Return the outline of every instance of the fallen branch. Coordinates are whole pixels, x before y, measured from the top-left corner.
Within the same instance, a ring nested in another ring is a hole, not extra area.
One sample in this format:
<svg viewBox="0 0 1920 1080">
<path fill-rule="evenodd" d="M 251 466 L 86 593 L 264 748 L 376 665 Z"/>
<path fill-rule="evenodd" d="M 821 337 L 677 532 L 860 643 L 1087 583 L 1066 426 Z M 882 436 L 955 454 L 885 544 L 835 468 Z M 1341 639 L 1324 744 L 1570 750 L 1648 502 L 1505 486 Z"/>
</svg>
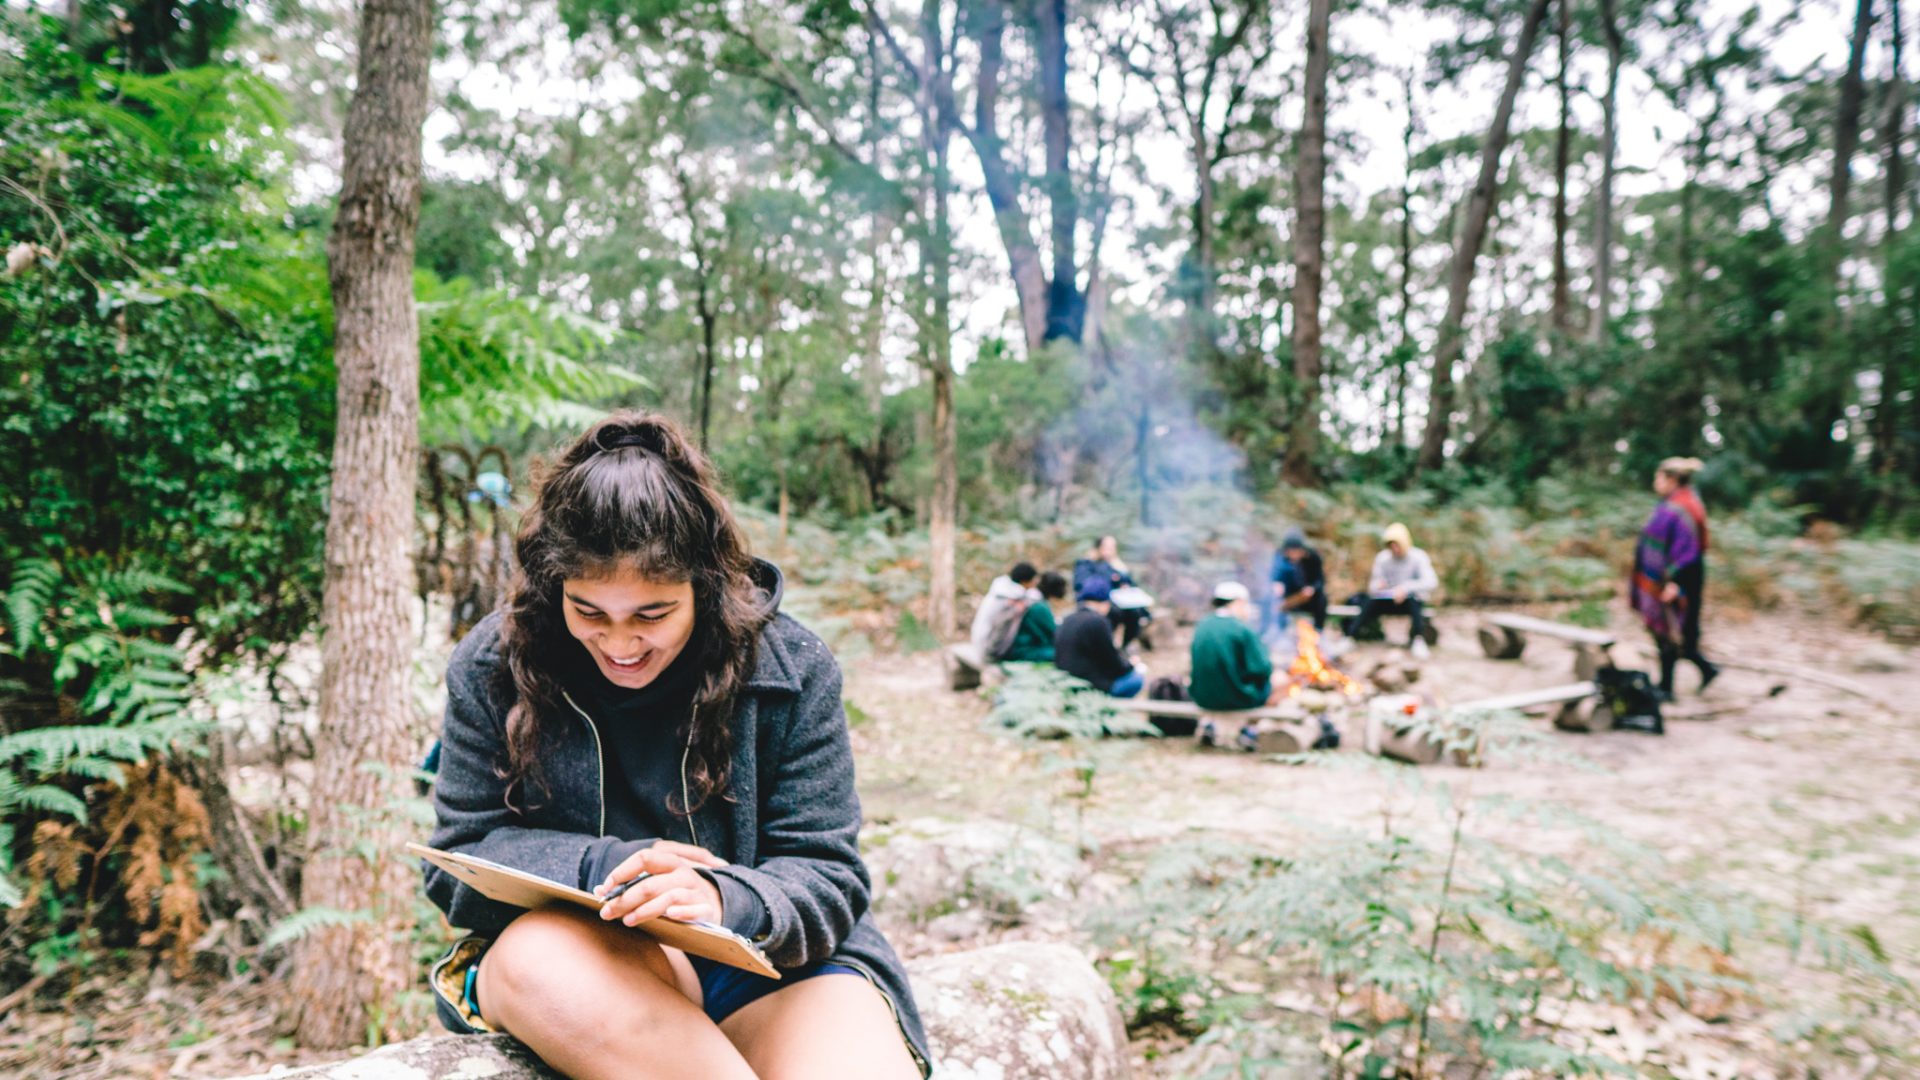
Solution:
<svg viewBox="0 0 1920 1080">
<path fill-rule="evenodd" d="M 1691 707 L 1668 707 L 1662 710 L 1664 718 L 1669 720 L 1696 721 L 1710 720 L 1727 714 L 1745 711 L 1766 701 L 1784 694 L 1789 688 L 1789 684 L 1777 683 L 1764 694 L 1748 696 L 1737 700 L 1705 702 Z"/>
<path fill-rule="evenodd" d="M 1721 668 L 1751 672 L 1767 675 L 1784 675 L 1862 698 L 1884 709 L 1892 711 L 1891 706 L 1870 689 L 1853 680 L 1821 671 L 1777 662 L 1765 665 L 1738 661 L 1718 661 Z"/>
<path fill-rule="evenodd" d="M 28 999 L 49 981 L 51 974 L 43 973 L 33 977 L 27 982 L 0 1000 L 0 1018 L 4 1018 L 16 1006 Z"/>
</svg>

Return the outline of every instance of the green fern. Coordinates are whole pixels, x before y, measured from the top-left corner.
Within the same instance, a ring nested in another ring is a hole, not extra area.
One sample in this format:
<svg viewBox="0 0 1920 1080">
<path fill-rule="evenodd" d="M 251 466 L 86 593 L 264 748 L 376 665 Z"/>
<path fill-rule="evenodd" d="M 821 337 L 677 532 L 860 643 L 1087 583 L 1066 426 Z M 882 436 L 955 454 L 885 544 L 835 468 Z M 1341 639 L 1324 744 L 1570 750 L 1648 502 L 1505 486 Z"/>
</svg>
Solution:
<svg viewBox="0 0 1920 1080">
<path fill-rule="evenodd" d="M 346 910 L 317 906 L 302 908 L 276 923 L 263 940 L 263 948 L 276 949 L 292 943 L 320 929 L 368 922 L 372 917 L 372 912 L 365 909 Z"/>
<path fill-rule="evenodd" d="M 51 559 L 30 558 L 18 561 L 13 568 L 5 600 L 9 625 L 15 640 L 12 649 L 15 653 L 24 654 L 38 646 L 40 631 L 61 579 L 60 566 Z"/>
<path fill-rule="evenodd" d="M 1114 708 L 1110 698 L 1073 676 L 1048 664 L 1006 663 L 1007 679 L 996 691 L 995 703 L 986 720 L 987 726 L 1007 729 L 1017 735 L 1038 738 L 1098 738 L 1106 736 L 1157 736 L 1160 732 L 1141 717 Z"/>
</svg>

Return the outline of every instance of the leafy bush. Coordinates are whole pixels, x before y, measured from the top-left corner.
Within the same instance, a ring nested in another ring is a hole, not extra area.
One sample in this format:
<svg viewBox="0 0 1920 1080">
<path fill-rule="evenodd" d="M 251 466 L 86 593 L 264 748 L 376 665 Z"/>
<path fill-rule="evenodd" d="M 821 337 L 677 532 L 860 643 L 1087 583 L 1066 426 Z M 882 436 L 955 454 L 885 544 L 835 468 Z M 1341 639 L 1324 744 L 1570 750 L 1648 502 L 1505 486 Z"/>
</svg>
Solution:
<svg viewBox="0 0 1920 1080">
<path fill-rule="evenodd" d="M 1106 736 L 1158 736 L 1158 731 L 1138 713 L 1116 709 L 1110 698 L 1083 681 L 1049 664 L 1006 663 L 1007 678 L 995 691 L 994 705 L 986 720 L 987 726 L 1005 729 L 1017 735 L 1036 738 L 1098 738 Z"/>
</svg>

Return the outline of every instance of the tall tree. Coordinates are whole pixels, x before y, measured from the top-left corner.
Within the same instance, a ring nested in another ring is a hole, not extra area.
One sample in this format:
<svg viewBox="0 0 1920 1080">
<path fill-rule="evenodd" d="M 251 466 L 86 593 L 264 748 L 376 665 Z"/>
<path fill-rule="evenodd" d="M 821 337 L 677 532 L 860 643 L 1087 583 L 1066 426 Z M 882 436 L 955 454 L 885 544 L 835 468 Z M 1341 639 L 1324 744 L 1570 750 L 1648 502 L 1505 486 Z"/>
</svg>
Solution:
<svg viewBox="0 0 1920 1080">
<path fill-rule="evenodd" d="M 1842 79 L 1835 117 L 1833 166 L 1829 184 L 1829 209 L 1825 230 L 1824 270 L 1829 288 L 1836 287 L 1841 260 L 1842 240 L 1849 215 L 1852 173 L 1852 159 L 1858 148 L 1865 94 L 1864 71 L 1865 55 L 1873 23 L 1872 0 L 1857 0 L 1847 68 Z"/>
<path fill-rule="evenodd" d="M 1322 377 L 1321 300 L 1325 222 L 1324 188 L 1326 167 L 1325 150 L 1331 0 L 1309 0 L 1303 122 L 1297 146 L 1295 174 L 1296 214 L 1294 245 L 1296 275 L 1293 290 L 1292 337 L 1296 407 L 1291 425 L 1283 467 L 1283 479 L 1295 486 L 1316 486 L 1318 481 L 1316 461 L 1319 437 L 1320 382 Z"/>
<path fill-rule="evenodd" d="M 1447 309 L 1442 321 L 1430 385 L 1427 422 L 1418 461 L 1420 469 L 1436 469 L 1443 463 L 1454 401 L 1455 379 L 1453 369 L 1464 353 L 1466 308 L 1476 267 L 1497 200 L 1502 156 L 1509 136 L 1511 116 L 1549 0 L 1532 0 L 1510 54 L 1504 87 L 1482 147 L 1479 171 L 1456 243 L 1449 274 Z"/>
<path fill-rule="evenodd" d="M 1611 315 L 1612 276 L 1614 261 L 1614 187 L 1617 164 L 1617 106 L 1619 75 L 1623 59 L 1624 43 L 1616 9 L 1617 0 L 1600 0 L 1602 25 L 1607 51 L 1607 74 L 1602 100 L 1603 121 L 1600 180 L 1595 198 L 1593 308 L 1590 336 L 1595 341 L 1605 340 Z"/>
<path fill-rule="evenodd" d="M 1899 0 L 1888 0 L 1890 60 L 1881 143 L 1884 163 L 1886 223 L 1882 243 L 1883 273 L 1889 284 L 1887 305 L 1891 308 L 1897 301 L 1900 271 L 1897 261 L 1903 239 L 1901 215 L 1905 198 L 1907 164 L 1904 157 L 1905 123 L 1908 106 L 1903 61 L 1904 37 Z M 1872 466 L 1881 479 L 1882 500 L 1892 501 L 1896 488 L 1891 482 L 1900 459 L 1897 446 L 1899 436 L 1898 397 L 1901 363 L 1915 363 L 1912 357 L 1904 356 L 1892 311 L 1888 312 L 1884 359 L 1879 374 L 1878 395 L 1873 417 Z"/>
<path fill-rule="evenodd" d="M 370 1023 L 391 1021 L 394 1000 L 413 978 L 407 931 L 415 873 L 395 853 L 403 826 L 390 809 L 408 793 L 404 765 L 416 747 L 409 682 L 414 575 L 411 562 L 419 424 L 419 329 L 413 291 L 414 255 L 422 185 L 422 127 L 427 113 L 433 26 L 432 0 L 366 0 L 361 12 L 357 82 L 343 135 L 343 187 L 327 255 L 334 307 L 338 410 L 326 544 L 319 721 L 311 791 L 310 852 L 303 873 L 303 906 L 367 912 L 372 918 L 317 929 L 301 943 L 291 989 L 300 1003 L 297 1035 L 308 1046 L 341 1047 L 366 1038 Z"/>
<path fill-rule="evenodd" d="M 1569 74 L 1572 35 L 1571 0 L 1557 0 L 1556 34 L 1558 49 L 1556 80 L 1559 108 L 1555 147 L 1555 187 L 1552 210 L 1554 231 L 1550 325 L 1558 340 L 1564 340 L 1569 331 L 1570 296 L 1568 262 L 1569 203 L 1568 196 L 1568 178 L 1571 155 L 1571 90 Z"/>
<path fill-rule="evenodd" d="M 941 101 L 951 95 L 951 49 L 941 17 L 942 0 L 923 0 L 921 26 L 924 79 L 921 98 L 923 139 L 927 159 L 930 212 L 925 223 L 928 233 L 921 246 L 923 263 L 928 266 L 929 310 L 922 334 L 932 381 L 931 421 L 935 463 L 933 503 L 929 517 L 931 575 L 928 625 L 937 636 L 950 635 L 956 626 L 957 435 L 954 411 L 951 313 L 950 124 L 950 111 L 941 108 Z"/>
</svg>

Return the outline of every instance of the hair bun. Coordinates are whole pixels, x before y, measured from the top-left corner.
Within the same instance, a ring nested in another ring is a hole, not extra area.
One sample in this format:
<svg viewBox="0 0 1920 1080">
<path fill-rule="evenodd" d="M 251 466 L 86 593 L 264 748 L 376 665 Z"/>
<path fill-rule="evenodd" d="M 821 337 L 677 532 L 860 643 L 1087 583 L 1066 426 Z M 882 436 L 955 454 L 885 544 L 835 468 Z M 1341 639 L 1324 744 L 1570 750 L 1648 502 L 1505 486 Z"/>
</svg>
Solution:
<svg viewBox="0 0 1920 1080">
<path fill-rule="evenodd" d="M 596 433 L 593 439 L 594 444 L 599 452 L 607 452 L 627 448 L 640 448 L 656 455 L 667 456 L 667 446 L 660 426 L 649 424 L 638 425 L 617 427 L 609 424 L 609 429 Z"/>
</svg>

